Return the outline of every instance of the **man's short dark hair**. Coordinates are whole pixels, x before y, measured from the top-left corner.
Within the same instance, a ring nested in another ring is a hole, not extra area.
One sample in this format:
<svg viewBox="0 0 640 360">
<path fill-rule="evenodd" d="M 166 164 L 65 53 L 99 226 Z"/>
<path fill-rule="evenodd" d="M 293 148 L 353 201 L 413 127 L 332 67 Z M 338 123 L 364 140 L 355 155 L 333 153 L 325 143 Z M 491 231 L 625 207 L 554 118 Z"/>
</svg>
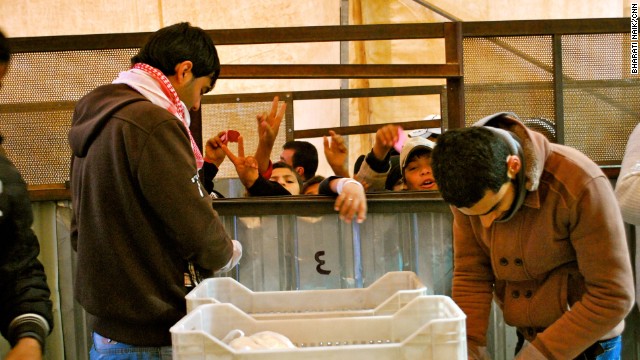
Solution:
<svg viewBox="0 0 640 360">
<path fill-rule="evenodd" d="M 201 77 L 213 74 L 214 83 L 220 72 L 220 62 L 217 51 L 211 38 L 202 28 L 191 26 L 187 21 L 162 28 L 151 35 L 147 42 L 131 60 L 132 63 L 145 63 L 158 69 L 167 76 L 174 75 L 176 65 L 187 60 L 193 63 L 192 71 L 195 77 Z"/>
<path fill-rule="evenodd" d="M 502 185 L 509 180 L 507 173 L 507 158 L 510 154 L 509 148 L 505 142 L 488 129 L 481 127 L 471 127 L 460 129 L 452 129 L 441 135 L 432 154 L 431 164 L 435 179 L 444 200 L 457 207 L 470 207 L 474 205 L 485 196 L 487 189 L 497 193 Z"/>
<path fill-rule="evenodd" d="M 0 31 L 0 64 L 6 64 L 9 62 L 11 55 L 10 47 L 7 39 L 3 33 L 4 32 Z"/>
<path fill-rule="evenodd" d="M 318 152 L 314 145 L 308 142 L 292 140 L 287 142 L 283 146 L 283 150 L 293 150 L 294 152 L 292 159 L 293 168 L 303 167 L 305 180 L 314 177 L 318 167 Z"/>
</svg>

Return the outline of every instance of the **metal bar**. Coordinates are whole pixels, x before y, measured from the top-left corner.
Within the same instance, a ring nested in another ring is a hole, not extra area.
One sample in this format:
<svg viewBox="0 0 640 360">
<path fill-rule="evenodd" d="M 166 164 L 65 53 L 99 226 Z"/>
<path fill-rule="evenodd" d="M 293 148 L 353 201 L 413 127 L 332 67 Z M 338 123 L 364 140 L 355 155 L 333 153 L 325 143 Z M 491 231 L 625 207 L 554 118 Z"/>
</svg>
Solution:
<svg viewBox="0 0 640 360">
<path fill-rule="evenodd" d="M 340 108 L 339 112 L 340 116 L 340 126 L 349 126 L 349 98 L 340 98 Z M 344 26 L 349 24 L 349 0 L 340 0 L 340 25 Z M 340 44 L 340 64 L 349 64 L 349 42 L 341 41 Z M 348 79 L 342 79 L 340 82 L 340 89 L 348 89 L 350 80 Z M 349 141 L 345 141 L 345 146 L 349 147 Z"/>
<path fill-rule="evenodd" d="M 247 93 L 231 94 L 209 95 L 203 95 L 201 102 L 203 104 L 236 103 L 259 102 L 271 102 L 276 95 L 282 100 L 286 98 L 293 98 L 292 93 L 290 92 L 266 92 L 264 93 Z"/>
<path fill-rule="evenodd" d="M 293 93 L 294 100 L 309 100 L 322 99 L 345 98 L 376 97 L 410 96 L 425 95 L 439 95 L 444 87 L 436 84 L 431 86 L 416 86 L 400 87 L 378 88 L 367 88 L 351 89 L 329 90 L 297 91 Z"/>
<path fill-rule="evenodd" d="M 291 96 L 293 100 L 313 100 L 343 98 L 376 97 L 426 95 L 440 95 L 444 86 L 435 85 L 437 86 L 415 86 L 399 87 L 377 88 L 345 89 L 323 90 L 297 91 L 285 93 L 281 92 L 253 93 L 209 95 L 202 96 L 202 104 L 214 104 L 219 103 L 269 101 L 275 96 L 279 96 L 281 99 L 287 96 Z"/>
<path fill-rule="evenodd" d="M 459 21 L 463 21 L 463 20 L 448 12 L 434 5 L 431 2 L 427 1 L 419 0 L 415 0 L 413 1 L 425 7 L 443 17 L 451 21 L 457 22 Z"/>
<path fill-rule="evenodd" d="M 46 112 L 73 111 L 75 107 L 76 103 L 75 101 L 61 101 L 59 102 L 48 102 L 26 103 L 12 103 L 0 104 L 0 113 L 18 113 L 41 112 Z"/>
<path fill-rule="evenodd" d="M 454 78 L 449 76 L 446 81 L 447 85 L 447 123 L 450 128 L 464 127 L 465 123 L 464 96 L 464 89 L 462 77 Z M 458 22 L 454 23 L 445 23 L 445 54 L 447 64 L 455 64 L 459 74 L 463 74 L 462 23 Z"/>
<path fill-rule="evenodd" d="M 552 40 L 553 71 L 554 81 L 554 107 L 556 130 L 556 142 L 563 145 L 565 141 L 564 106 L 564 86 L 563 82 L 564 80 L 562 64 L 563 59 L 562 56 L 562 39 L 561 35 L 553 35 Z"/>
<path fill-rule="evenodd" d="M 70 189 L 63 184 L 50 184 L 48 185 L 28 185 L 28 191 L 29 197 L 32 202 L 41 201 L 50 201 L 67 200 L 71 200 Z"/>
<path fill-rule="evenodd" d="M 575 89 L 580 88 L 627 88 L 625 87 L 637 88 L 640 84 L 640 79 L 636 78 L 630 78 L 615 80 L 573 80 L 564 78 L 564 84 L 565 88 Z"/>
<path fill-rule="evenodd" d="M 459 64 L 454 63 L 449 64 L 421 64 L 399 65 L 395 64 L 377 65 L 370 64 L 366 65 L 349 65 L 327 64 L 301 65 L 223 65 L 221 69 L 220 78 L 225 79 L 308 79 L 341 78 L 350 79 L 363 78 L 367 79 L 382 78 L 456 78 L 461 76 Z"/>
<path fill-rule="evenodd" d="M 442 88 L 440 96 L 440 107 L 441 111 L 440 115 L 441 119 L 441 130 L 442 132 L 447 131 L 445 130 L 449 128 L 448 121 L 448 109 L 447 90 L 446 86 Z"/>
<path fill-rule="evenodd" d="M 462 27 L 463 37 L 481 37 L 504 36 L 541 35 L 566 34 L 583 34 L 606 33 L 625 33 L 630 31 L 630 17 L 624 18 L 573 19 L 539 20 L 493 21 L 464 22 Z"/>
<path fill-rule="evenodd" d="M 336 198 L 324 196 L 290 196 L 286 197 L 275 197 L 214 199 L 213 206 L 221 216 L 248 216 L 294 214 L 300 216 L 307 216 L 327 214 L 335 214 L 333 207 Z M 368 213 L 406 213 L 408 208 L 412 212 L 449 212 L 450 210 L 447 204 L 443 202 L 435 192 L 390 192 L 386 193 L 367 193 L 367 199 Z M 34 202 L 45 201 L 71 200 L 70 190 L 63 184 L 45 184 L 43 185 L 28 185 L 28 192 L 30 200 Z M 614 180 L 619 176 L 620 168 L 620 162 L 597 162 L 607 177 Z"/>
<path fill-rule="evenodd" d="M 290 141 L 295 139 L 294 134 L 294 123 L 295 125 L 294 116 L 294 98 L 288 93 L 285 98 L 287 105 L 285 112 L 285 127 L 286 131 L 285 135 L 286 141 Z"/>
<path fill-rule="evenodd" d="M 294 138 L 314 138 L 328 135 L 329 129 L 341 135 L 369 134 L 374 133 L 381 127 L 388 124 L 386 123 L 382 124 L 363 125 L 344 127 L 324 128 L 320 128 L 304 130 L 294 130 Z M 420 120 L 418 121 L 399 122 L 389 123 L 390 124 L 399 125 L 408 130 L 441 127 L 441 120 Z"/>
<path fill-rule="evenodd" d="M 339 25 L 330 26 L 288 27 L 238 29 L 206 30 L 217 45 L 237 45 L 285 43 L 323 42 L 369 40 L 386 40 L 439 38 L 443 36 L 442 23 L 422 23 L 418 24 Z M 139 33 L 101 34 L 59 36 L 27 37 L 9 38 L 9 44 L 14 52 L 44 52 L 139 48 L 146 42 L 152 32 L 141 32 Z"/>
<path fill-rule="evenodd" d="M 313 216 L 327 214 L 336 214 L 334 207 L 335 198 L 330 196 L 303 196 L 296 196 L 217 199 L 213 200 L 213 206 L 220 216 L 248 216 L 271 215 L 286 215 L 291 214 L 299 216 Z M 450 212 L 449 206 L 442 200 L 438 192 L 423 192 L 367 193 L 367 205 L 369 213 L 406 213 L 441 212 L 446 213 Z"/>
<path fill-rule="evenodd" d="M 569 79 L 565 76 L 563 81 L 565 89 L 582 89 L 605 88 L 637 88 L 640 84 L 640 79 L 631 79 L 633 78 L 614 80 L 573 80 Z M 484 88 L 489 88 L 499 90 L 512 90 L 516 89 L 526 90 L 533 89 L 540 90 L 552 88 L 552 82 L 534 81 L 528 82 L 524 82 L 500 83 L 485 83 L 465 84 L 465 89 L 472 90 L 476 90 Z"/>
<path fill-rule="evenodd" d="M 122 33 L 120 34 L 101 34 L 81 35 L 59 36 L 28 37 L 10 38 L 8 40 L 13 53 L 38 52 L 77 51 L 117 49 L 139 48 L 144 44 L 151 33 Z"/>
<path fill-rule="evenodd" d="M 320 26 L 240 29 L 222 30 L 211 30 L 207 31 L 217 45 L 232 45 L 255 44 L 283 43 L 318 42 L 347 41 L 386 40 L 411 39 L 442 38 L 443 34 L 442 23 L 417 23 L 415 24 L 391 24 Z"/>
<path fill-rule="evenodd" d="M 232 29 L 224 30 L 206 30 L 218 45 L 231 45 L 343 41 L 411 39 L 440 38 L 444 36 L 444 30 L 441 23 L 424 23 L 420 24 L 393 24 L 371 25 L 325 26 L 274 28 Z M 624 18 L 552 20 L 536 20 L 477 22 L 465 22 L 462 28 L 463 36 L 468 37 L 562 34 L 610 33 L 629 32 L 630 17 Z M 26 52 L 46 52 L 138 48 L 145 43 L 151 32 L 133 33 L 100 34 L 82 35 L 31 37 L 8 38 L 10 45 L 15 53 Z"/>
<path fill-rule="evenodd" d="M 356 221 L 352 225 L 352 229 L 353 237 L 352 239 L 353 243 L 354 265 L 353 263 L 354 271 L 354 275 L 356 286 L 356 288 L 363 288 L 363 278 L 362 255 L 362 250 L 360 232 L 360 226 Z"/>
<path fill-rule="evenodd" d="M 504 49 L 525 60 L 530 63 L 547 72 L 551 73 L 553 72 L 553 68 L 536 59 L 535 57 L 531 56 L 524 52 L 519 50 L 508 44 L 504 41 L 498 38 L 488 38 L 485 39 Z"/>
</svg>

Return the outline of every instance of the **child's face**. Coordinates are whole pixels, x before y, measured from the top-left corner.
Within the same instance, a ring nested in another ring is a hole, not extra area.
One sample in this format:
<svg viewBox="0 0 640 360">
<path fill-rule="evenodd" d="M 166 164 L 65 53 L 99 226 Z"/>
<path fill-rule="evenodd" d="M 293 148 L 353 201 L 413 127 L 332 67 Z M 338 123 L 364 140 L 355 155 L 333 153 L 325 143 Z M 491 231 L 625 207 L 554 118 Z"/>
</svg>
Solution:
<svg viewBox="0 0 640 360">
<path fill-rule="evenodd" d="M 307 187 L 305 190 L 304 195 L 318 195 L 319 193 L 319 189 L 320 183 L 316 183 Z"/>
<path fill-rule="evenodd" d="M 416 191 L 437 190 L 438 188 L 432 173 L 431 162 L 430 156 L 419 156 L 408 163 L 404 171 L 404 180 L 406 189 Z"/>
<path fill-rule="evenodd" d="M 286 168 L 274 168 L 271 175 L 270 180 L 277 182 L 287 189 L 292 195 L 300 195 L 300 187 L 295 174 L 290 170 Z"/>
</svg>

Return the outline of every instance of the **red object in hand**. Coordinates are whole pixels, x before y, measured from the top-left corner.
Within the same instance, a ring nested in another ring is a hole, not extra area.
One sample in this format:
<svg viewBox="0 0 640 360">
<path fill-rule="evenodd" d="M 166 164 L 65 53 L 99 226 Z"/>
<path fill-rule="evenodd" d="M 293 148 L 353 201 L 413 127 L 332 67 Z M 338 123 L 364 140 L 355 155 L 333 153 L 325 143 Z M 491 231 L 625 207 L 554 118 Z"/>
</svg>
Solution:
<svg viewBox="0 0 640 360">
<path fill-rule="evenodd" d="M 221 141 L 222 139 L 223 143 L 232 142 L 237 142 L 240 135 L 240 134 L 238 131 L 234 130 L 227 130 L 221 137 Z"/>
</svg>

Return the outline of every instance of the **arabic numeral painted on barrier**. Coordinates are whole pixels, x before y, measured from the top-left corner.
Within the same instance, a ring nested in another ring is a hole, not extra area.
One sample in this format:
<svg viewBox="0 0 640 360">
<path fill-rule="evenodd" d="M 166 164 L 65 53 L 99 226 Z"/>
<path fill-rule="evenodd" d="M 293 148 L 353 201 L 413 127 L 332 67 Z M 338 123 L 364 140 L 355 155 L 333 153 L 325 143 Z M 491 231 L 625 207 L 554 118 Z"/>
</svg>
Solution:
<svg viewBox="0 0 640 360">
<path fill-rule="evenodd" d="M 318 264 L 316 267 L 316 270 L 319 274 L 324 275 L 329 275 L 331 272 L 331 270 L 326 270 L 322 268 L 322 267 L 326 262 L 320 258 L 325 255 L 325 251 L 319 251 L 315 253 L 315 259 Z"/>
</svg>

